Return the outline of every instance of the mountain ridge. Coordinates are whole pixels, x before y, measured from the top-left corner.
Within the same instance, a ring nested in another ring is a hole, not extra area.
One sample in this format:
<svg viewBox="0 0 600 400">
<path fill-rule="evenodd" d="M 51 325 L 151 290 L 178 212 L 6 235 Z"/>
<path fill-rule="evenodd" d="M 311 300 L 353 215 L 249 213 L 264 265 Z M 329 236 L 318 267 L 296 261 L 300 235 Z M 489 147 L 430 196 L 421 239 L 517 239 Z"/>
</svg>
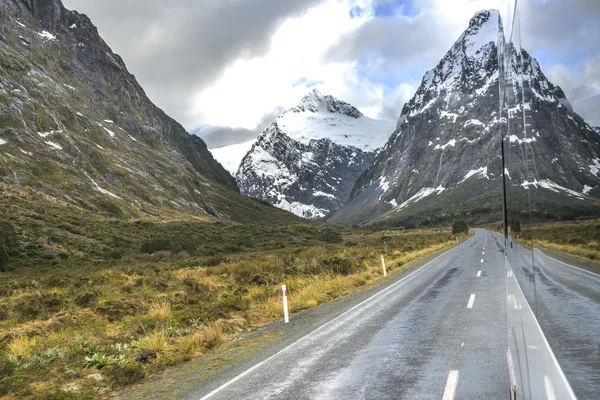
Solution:
<svg viewBox="0 0 600 400">
<path fill-rule="evenodd" d="M 201 138 L 187 133 L 184 128 L 152 103 L 120 57 L 112 52 L 88 17 L 75 11 L 67 10 L 59 0 L 1 0 L 0 5 L 0 19 L 3 29 L 0 39 L 0 115 L 0 177 L 6 184 L 25 185 L 82 208 L 117 217 L 131 217 L 146 214 L 157 215 L 164 211 L 187 212 L 219 219 L 228 218 L 243 220 L 249 215 L 266 212 L 285 218 L 283 213 L 242 196 L 233 177 L 214 159 Z"/>
</svg>

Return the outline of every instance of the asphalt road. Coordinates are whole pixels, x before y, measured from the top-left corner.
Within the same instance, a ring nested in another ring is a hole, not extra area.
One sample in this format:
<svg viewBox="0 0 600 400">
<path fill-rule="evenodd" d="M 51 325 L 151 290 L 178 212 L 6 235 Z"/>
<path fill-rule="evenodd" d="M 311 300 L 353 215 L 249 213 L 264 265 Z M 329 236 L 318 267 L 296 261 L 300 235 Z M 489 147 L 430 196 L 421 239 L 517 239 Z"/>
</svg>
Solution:
<svg viewBox="0 0 600 400">
<path fill-rule="evenodd" d="M 190 395 L 188 399 L 386 399 L 506 399 L 508 394 L 509 380 L 506 358 L 507 338 L 505 270 L 502 243 L 487 231 L 477 230 L 475 236 L 344 312 L 272 355 L 239 374 L 222 376 Z"/>
<path fill-rule="evenodd" d="M 541 327 L 576 396 L 580 399 L 600 399 L 600 275 L 580 269 L 553 258 L 538 249 L 533 252 L 516 245 L 508 254 L 508 258 L 517 279 L 531 307 L 534 311 Z M 494 239 L 502 240 L 502 236 L 494 233 Z"/>
</svg>

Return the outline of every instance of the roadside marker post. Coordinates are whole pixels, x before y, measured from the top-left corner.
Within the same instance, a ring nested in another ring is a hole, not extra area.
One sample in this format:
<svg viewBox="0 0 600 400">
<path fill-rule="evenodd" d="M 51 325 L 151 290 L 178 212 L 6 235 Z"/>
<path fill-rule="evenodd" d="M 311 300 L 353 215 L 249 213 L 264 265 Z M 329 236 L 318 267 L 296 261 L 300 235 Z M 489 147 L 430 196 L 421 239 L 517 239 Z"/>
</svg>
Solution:
<svg viewBox="0 0 600 400">
<path fill-rule="evenodd" d="M 384 277 L 387 277 L 387 274 L 384 258 L 383 254 L 381 257 L 381 261 L 383 270 Z"/>
<path fill-rule="evenodd" d="M 288 305 L 286 291 L 286 285 L 282 285 L 283 302 L 284 316 L 284 323 L 288 323 L 289 322 L 289 318 Z"/>
</svg>

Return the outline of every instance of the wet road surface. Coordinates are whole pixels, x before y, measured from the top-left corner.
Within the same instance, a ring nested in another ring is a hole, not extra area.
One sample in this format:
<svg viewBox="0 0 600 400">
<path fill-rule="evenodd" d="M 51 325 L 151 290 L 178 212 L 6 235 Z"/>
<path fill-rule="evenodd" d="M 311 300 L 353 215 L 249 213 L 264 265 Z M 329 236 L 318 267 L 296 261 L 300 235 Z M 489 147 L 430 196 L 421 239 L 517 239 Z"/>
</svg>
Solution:
<svg viewBox="0 0 600 400">
<path fill-rule="evenodd" d="M 573 390 L 579 399 L 600 399 L 600 275 L 576 268 L 551 257 L 538 249 L 533 252 L 516 245 L 508 254 L 508 258 L 517 279 L 531 307 L 535 311 L 539 323 L 547 339 Z M 502 235 L 494 234 L 494 239 L 502 240 Z"/>
<path fill-rule="evenodd" d="M 495 240 L 494 235 L 478 229 L 473 237 L 346 311 L 237 376 L 223 376 L 187 397 L 191 399 L 403 399 L 507 399 L 509 381 L 506 354 L 507 345 L 506 288 L 502 240 Z"/>
</svg>

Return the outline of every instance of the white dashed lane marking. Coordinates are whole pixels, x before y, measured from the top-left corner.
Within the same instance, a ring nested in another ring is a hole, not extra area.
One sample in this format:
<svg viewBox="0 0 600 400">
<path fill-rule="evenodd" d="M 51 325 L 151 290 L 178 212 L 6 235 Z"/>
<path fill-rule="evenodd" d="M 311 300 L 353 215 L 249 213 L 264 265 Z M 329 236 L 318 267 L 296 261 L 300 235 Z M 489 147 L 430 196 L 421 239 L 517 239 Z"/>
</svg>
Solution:
<svg viewBox="0 0 600 400">
<path fill-rule="evenodd" d="M 469 309 L 473 308 L 474 303 L 476 295 L 475 294 L 471 294 L 468 303 L 467 308 Z"/>
<path fill-rule="evenodd" d="M 457 385 L 459 376 L 459 370 L 451 370 L 449 373 L 446 384 L 442 400 L 454 400 Z"/>
</svg>

